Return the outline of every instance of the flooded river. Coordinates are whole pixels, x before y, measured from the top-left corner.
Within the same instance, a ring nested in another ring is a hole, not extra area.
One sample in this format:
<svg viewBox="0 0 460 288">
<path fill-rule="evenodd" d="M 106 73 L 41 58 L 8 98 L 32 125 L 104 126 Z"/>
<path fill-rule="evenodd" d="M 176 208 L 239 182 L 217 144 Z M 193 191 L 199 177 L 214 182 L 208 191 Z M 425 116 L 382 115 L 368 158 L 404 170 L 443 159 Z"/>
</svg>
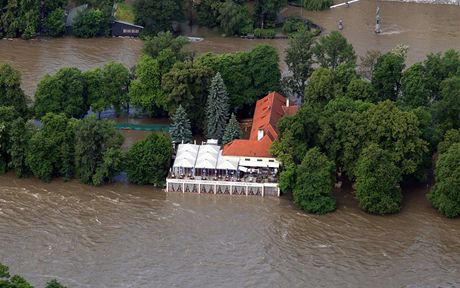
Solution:
<svg viewBox="0 0 460 288">
<path fill-rule="evenodd" d="M 337 212 L 323 216 L 307 215 L 294 208 L 289 200 L 274 198 L 201 195 L 160 192 L 150 187 L 127 186 L 119 184 L 98 188 L 58 181 L 46 185 L 33 179 L 17 180 L 10 175 L 0 176 L 0 260 L 11 266 L 12 271 L 22 274 L 38 286 L 55 277 L 70 287 L 376 287 L 460 287 L 460 226 L 458 220 L 448 220 L 437 214 L 424 199 L 425 190 L 421 189 L 406 193 L 404 210 L 399 215 L 381 217 L 366 214 L 358 209 L 355 201 L 349 192 L 338 192 L 339 208 Z"/>
<path fill-rule="evenodd" d="M 448 220 L 438 215 L 425 200 L 426 189 L 416 189 L 405 192 L 404 208 L 401 214 L 382 217 L 369 215 L 360 211 L 349 191 L 338 192 L 339 207 L 337 212 L 324 216 L 306 215 L 293 207 L 290 200 L 274 198 L 184 195 L 172 193 L 166 194 L 153 188 L 119 184 L 97 188 L 81 185 L 75 182 L 65 183 L 58 180 L 46 185 L 34 179 L 18 179 L 9 174 L 0 176 L 0 261 L 10 266 L 13 273 L 20 273 L 39 287 L 52 278 L 57 278 L 70 287 L 369 287 L 460 287 L 460 220 Z M 387 50 L 399 43 L 410 45 L 408 63 L 422 60 L 427 53 L 453 48 L 460 50 L 460 6 L 408 4 L 370 1 L 362 1 L 347 8 L 303 14 L 329 30 L 335 29 L 339 19 L 343 19 L 345 26 L 343 32 L 360 55 L 369 49 Z M 33 95 L 37 82 L 47 73 L 53 73 L 62 67 L 71 66 L 87 69 L 102 65 L 110 60 L 119 61 L 130 67 L 135 64 L 142 50 L 142 41 L 130 39 L 53 39 L 0 41 L 0 62 L 8 62 L 21 71 L 26 94 Z M 259 43 L 271 43 L 280 53 L 286 48 L 286 40 L 271 40 L 259 41 L 223 38 L 210 35 L 204 41 L 191 44 L 191 49 L 201 52 L 227 52 L 250 49 Z M 377 4 L 382 8 L 383 35 L 376 35 L 372 32 L 374 15 Z M 287 8 L 283 13 L 300 15 L 300 9 Z M 130 141 L 146 136 L 133 133 Z"/>
</svg>

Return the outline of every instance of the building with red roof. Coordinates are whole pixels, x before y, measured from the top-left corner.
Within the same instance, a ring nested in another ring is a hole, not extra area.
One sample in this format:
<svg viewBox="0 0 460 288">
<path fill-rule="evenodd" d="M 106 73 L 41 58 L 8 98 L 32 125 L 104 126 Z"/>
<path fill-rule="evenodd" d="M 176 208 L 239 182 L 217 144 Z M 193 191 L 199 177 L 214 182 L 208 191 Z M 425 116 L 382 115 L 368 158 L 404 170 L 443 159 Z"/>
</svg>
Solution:
<svg viewBox="0 0 460 288">
<path fill-rule="evenodd" d="M 295 114 L 298 110 L 298 106 L 289 104 L 289 99 L 276 92 L 272 92 L 263 98 L 257 101 L 254 113 L 252 126 L 249 139 L 238 139 L 231 142 L 224 146 L 222 154 L 226 156 L 246 157 L 255 158 L 273 158 L 269 151 L 272 143 L 278 139 L 277 124 L 282 117 Z M 245 159 L 249 161 L 251 159 Z"/>
</svg>

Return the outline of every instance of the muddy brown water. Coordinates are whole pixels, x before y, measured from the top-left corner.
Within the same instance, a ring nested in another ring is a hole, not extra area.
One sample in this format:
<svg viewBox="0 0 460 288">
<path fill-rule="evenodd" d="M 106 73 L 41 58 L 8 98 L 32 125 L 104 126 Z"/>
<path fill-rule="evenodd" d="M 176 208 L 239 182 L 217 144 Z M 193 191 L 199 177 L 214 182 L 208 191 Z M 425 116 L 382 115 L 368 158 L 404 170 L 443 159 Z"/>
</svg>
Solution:
<svg viewBox="0 0 460 288">
<path fill-rule="evenodd" d="M 70 287 L 460 287 L 460 220 L 444 219 L 425 201 L 426 187 L 405 191 L 404 208 L 400 214 L 382 217 L 365 214 L 358 207 L 350 191 L 337 191 L 339 206 L 337 212 L 322 216 L 307 215 L 295 208 L 289 199 L 282 198 L 238 197 L 166 193 L 151 187 L 117 184 L 96 188 L 59 180 L 46 184 L 34 179 L 17 179 L 10 174 L 0 176 L 0 261 L 10 266 L 13 273 L 20 273 L 38 287 L 55 277 Z M 343 32 L 360 55 L 369 49 L 387 50 L 399 43 L 409 44 L 408 63 L 422 60 L 427 53 L 453 48 L 460 49 L 460 6 L 407 4 L 369 1 L 361 1 L 346 8 L 303 14 L 329 30 L 335 29 L 339 19 L 343 19 L 345 26 Z M 119 61 L 130 67 L 135 64 L 142 50 L 142 41 L 130 39 L 53 39 L 0 41 L 0 61 L 9 63 L 22 72 L 24 90 L 32 96 L 38 81 L 47 73 L 53 73 L 62 67 L 71 66 L 88 69 L 102 65 L 110 60 Z M 271 43 L 281 53 L 286 46 L 286 41 L 233 39 L 207 35 L 204 41 L 191 45 L 197 51 L 228 52 L 250 49 L 259 43 Z M 381 8 L 384 34 L 373 35 L 373 19 L 377 3 Z M 144 137 L 147 133 L 127 132 L 133 142 Z M 300 10 L 289 8 L 284 13 L 300 14 Z"/>
</svg>

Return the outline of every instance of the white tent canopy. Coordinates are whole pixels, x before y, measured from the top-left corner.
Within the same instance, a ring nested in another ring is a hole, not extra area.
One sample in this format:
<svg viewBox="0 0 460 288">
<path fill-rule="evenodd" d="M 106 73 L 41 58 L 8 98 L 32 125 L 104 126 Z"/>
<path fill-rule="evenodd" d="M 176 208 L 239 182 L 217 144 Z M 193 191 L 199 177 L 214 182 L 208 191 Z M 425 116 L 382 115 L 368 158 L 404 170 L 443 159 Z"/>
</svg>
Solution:
<svg viewBox="0 0 460 288">
<path fill-rule="evenodd" d="M 178 167 L 187 168 L 193 168 L 195 164 L 197 155 L 199 149 L 199 145 L 189 144 L 179 144 L 175 160 L 173 166 L 175 168 L 180 168 Z"/>
<path fill-rule="evenodd" d="M 200 169 L 204 168 L 205 169 L 215 169 L 217 165 L 219 154 L 220 147 L 216 145 L 202 145 L 200 147 L 196 161 L 195 168 Z"/>
<path fill-rule="evenodd" d="M 223 170 L 237 170 L 238 168 L 239 159 L 237 157 L 233 157 L 223 156 L 221 151 L 219 155 L 218 161 L 217 164 L 216 169 Z"/>
</svg>

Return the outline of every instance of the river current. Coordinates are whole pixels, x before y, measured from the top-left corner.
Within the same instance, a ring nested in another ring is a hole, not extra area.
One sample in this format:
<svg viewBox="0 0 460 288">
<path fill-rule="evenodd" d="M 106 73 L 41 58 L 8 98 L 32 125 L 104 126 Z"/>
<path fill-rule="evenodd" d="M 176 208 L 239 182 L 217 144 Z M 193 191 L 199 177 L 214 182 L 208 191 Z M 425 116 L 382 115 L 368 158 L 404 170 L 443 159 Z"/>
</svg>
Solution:
<svg viewBox="0 0 460 288">
<path fill-rule="evenodd" d="M 34 179 L 16 179 L 13 174 L 0 176 L 0 261 L 10 266 L 12 272 L 22 275 L 38 287 L 54 277 L 69 287 L 383 287 L 460 287 L 460 221 L 442 218 L 425 199 L 429 187 L 421 187 L 404 191 L 404 205 L 401 213 L 383 217 L 366 214 L 359 209 L 349 188 L 337 191 L 338 211 L 324 216 L 308 215 L 295 208 L 289 199 L 166 193 L 147 186 L 116 184 L 95 188 L 77 183 L 57 180 L 47 184 Z M 302 12 L 329 31 L 335 29 L 339 18 L 345 20 L 343 32 L 361 56 L 368 49 L 389 50 L 398 43 L 409 44 L 408 64 L 422 60 L 427 53 L 453 48 L 460 50 L 460 7 L 455 6 L 361 1 L 348 7 L 322 12 Z M 28 95 L 33 95 L 38 81 L 47 73 L 53 73 L 62 67 L 75 66 L 85 70 L 102 65 L 110 60 L 119 61 L 130 67 L 135 64 L 142 50 L 142 41 L 130 39 L 64 39 L 53 39 L 0 41 L 0 61 L 9 63 L 22 72 L 23 87 Z M 227 52 L 250 49 L 260 42 L 274 45 L 281 55 L 287 44 L 286 40 L 245 40 L 219 37 L 197 30 L 194 35 L 204 34 L 206 40 L 191 44 L 190 49 L 200 52 Z M 383 35 L 373 35 L 373 18 L 377 4 L 382 7 Z M 146 135 L 126 132 L 128 144 Z M 299 9 L 289 8 L 283 13 L 299 15 Z"/>
</svg>

